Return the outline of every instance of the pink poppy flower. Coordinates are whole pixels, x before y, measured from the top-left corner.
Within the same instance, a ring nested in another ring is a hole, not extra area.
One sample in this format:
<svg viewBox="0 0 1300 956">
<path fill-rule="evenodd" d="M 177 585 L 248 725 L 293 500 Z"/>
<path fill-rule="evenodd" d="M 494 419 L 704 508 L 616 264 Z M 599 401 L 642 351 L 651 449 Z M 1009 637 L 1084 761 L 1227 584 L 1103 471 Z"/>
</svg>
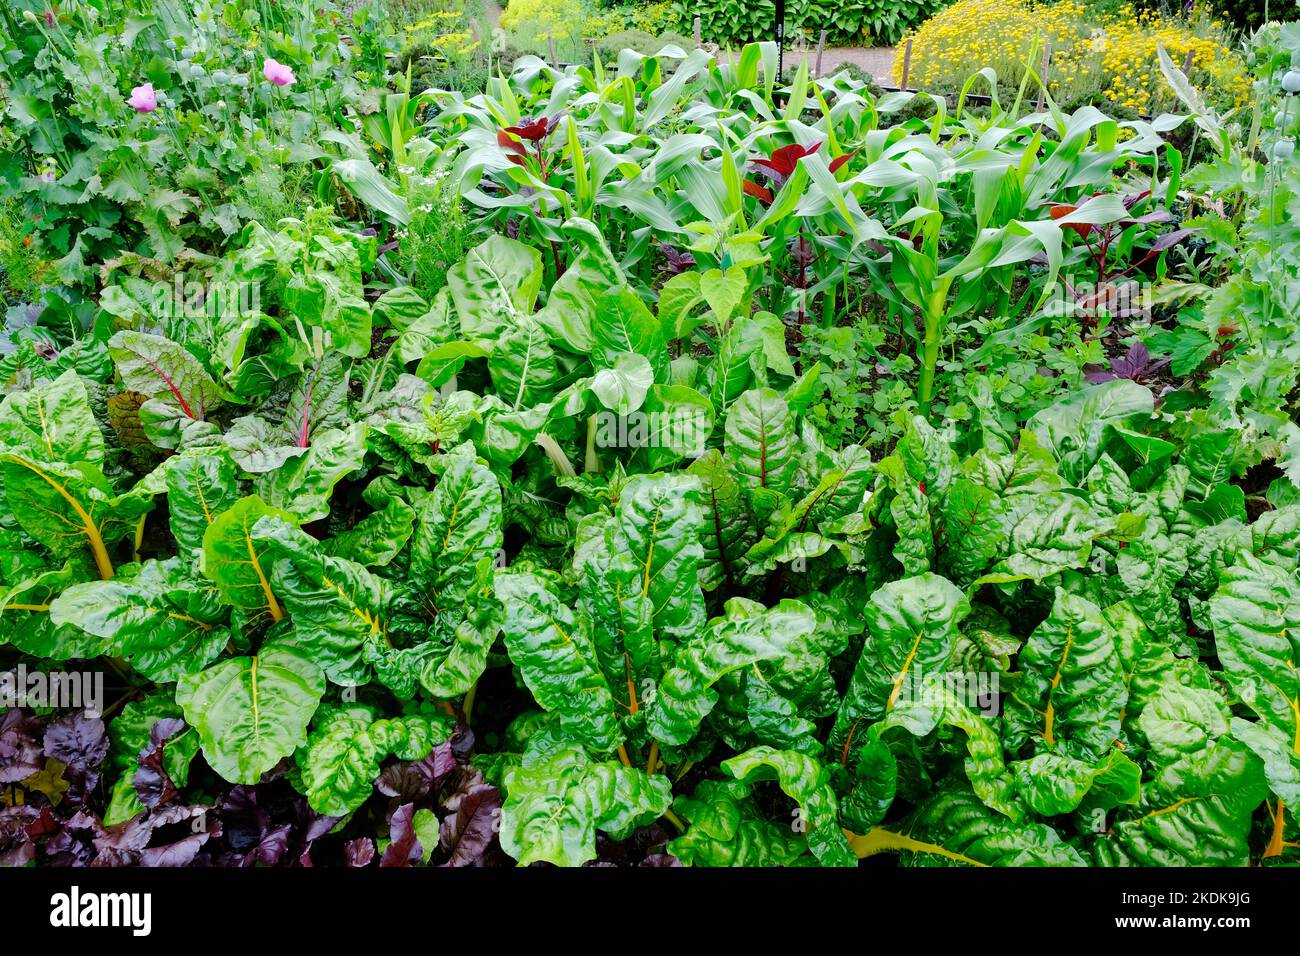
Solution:
<svg viewBox="0 0 1300 956">
<path fill-rule="evenodd" d="M 263 74 L 268 81 L 279 86 L 286 87 L 293 84 L 296 80 L 291 68 L 271 58 L 264 59 Z"/>
<path fill-rule="evenodd" d="M 132 89 L 130 97 L 126 103 L 140 113 L 150 113 L 156 110 L 158 105 L 156 93 L 151 83 L 147 83 Z"/>
</svg>

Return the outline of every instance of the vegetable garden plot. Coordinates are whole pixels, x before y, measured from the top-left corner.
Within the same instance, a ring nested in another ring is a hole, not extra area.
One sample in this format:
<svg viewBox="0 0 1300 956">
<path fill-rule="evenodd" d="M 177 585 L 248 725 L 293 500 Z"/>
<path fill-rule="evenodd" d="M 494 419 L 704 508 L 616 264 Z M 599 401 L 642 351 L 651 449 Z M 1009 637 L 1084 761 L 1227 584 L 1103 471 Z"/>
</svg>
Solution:
<svg viewBox="0 0 1300 956">
<path fill-rule="evenodd" d="M 1092 106 L 1066 114 L 1023 82 L 976 113 L 938 98 L 873 94 L 848 77 L 776 76 L 771 45 L 750 45 L 733 65 L 673 48 L 560 72 L 527 56 L 480 94 L 391 92 L 329 111 L 292 91 L 310 62 L 265 63 L 250 72 L 307 148 L 286 151 L 314 177 L 312 209 L 216 237 L 195 203 L 191 246 L 170 251 L 141 231 L 86 283 L 69 273 L 58 300 L 23 303 L 0 409 L 0 634 L 6 667 L 104 674 L 100 716 L 17 695 L 0 723 L 0 861 L 20 865 L 526 865 L 851 866 L 882 853 L 907 866 L 1236 866 L 1295 862 L 1300 726 L 1300 496 L 1294 483 L 1294 183 L 1284 122 L 1245 127 L 1208 109 L 1166 55 L 1163 72 L 1190 114 L 1119 123 Z M 1279 67 L 1297 48 L 1290 31 L 1259 35 L 1257 101 L 1293 111 Z M 828 347 L 839 329 L 873 357 L 860 375 Z M 167 107 L 154 88 L 130 93 L 141 125 Z M 1172 139 L 1194 127 L 1206 161 L 1187 164 Z M 1113 308 L 1111 294 L 1133 282 L 1150 297 L 1140 309 Z M 6 136 L 38 142 L 10 110 Z M 158 290 L 204 289 L 195 303 Z"/>
</svg>

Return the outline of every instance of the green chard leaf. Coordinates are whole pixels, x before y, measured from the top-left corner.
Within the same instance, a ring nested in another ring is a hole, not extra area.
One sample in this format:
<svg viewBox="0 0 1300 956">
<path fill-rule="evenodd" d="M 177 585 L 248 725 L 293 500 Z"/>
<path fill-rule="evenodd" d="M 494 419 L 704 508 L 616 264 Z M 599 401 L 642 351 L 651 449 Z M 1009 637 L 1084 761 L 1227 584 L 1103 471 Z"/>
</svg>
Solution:
<svg viewBox="0 0 1300 956">
<path fill-rule="evenodd" d="M 319 704 L 325 689 L 325 675 L 310 659 L 297 650 L 285 647 L 266 647 L 257 656 L 229 658 L 177 681 L 176 700 L 185 714 L 186 721 L 198 731 L 205 758 L 216 772 L 231 783 L 256 784 L 263 774 L 306 742 L 308 725 Z"/>
</svg>

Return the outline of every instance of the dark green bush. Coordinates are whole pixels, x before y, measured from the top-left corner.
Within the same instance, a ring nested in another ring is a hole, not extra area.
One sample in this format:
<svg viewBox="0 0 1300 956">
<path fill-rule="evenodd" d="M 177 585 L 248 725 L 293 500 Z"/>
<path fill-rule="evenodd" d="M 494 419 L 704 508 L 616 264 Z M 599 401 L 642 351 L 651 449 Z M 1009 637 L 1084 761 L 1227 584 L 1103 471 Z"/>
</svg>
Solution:
<svg viewBox="0 0 1300 956">
<path fill-rule="evenodd" d="M 1208 5 L 1215 13 L 1239 27 L 1252 31 L 1268 20 L 1282 21 L 1295 20 L 1300 13 L 1300 5 L 1293 0 L 1213 0 Z"/>
<path fill-rule="evenodd" d="M 947 5 L 948 0 L 788 0 L 785 6 L 786 37 L 802 32 L 814 38 L 825 28 L 829 43 L 839 45 L 896 44 L 907 31 Z M 775 0 L 676 0 L 675 6 L 683 30 L 689 29 L 696 15 L 702 18 L 703 39 L 722 45 L 733 45 L 760 40 L 774 40 Z"/>
</svg>

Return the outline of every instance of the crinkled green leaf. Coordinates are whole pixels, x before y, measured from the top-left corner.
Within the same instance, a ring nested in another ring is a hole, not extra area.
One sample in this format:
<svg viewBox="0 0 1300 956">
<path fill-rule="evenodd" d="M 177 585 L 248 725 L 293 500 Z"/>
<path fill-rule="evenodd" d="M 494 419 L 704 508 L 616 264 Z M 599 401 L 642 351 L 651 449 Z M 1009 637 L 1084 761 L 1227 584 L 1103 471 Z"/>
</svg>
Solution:
<svg viewBox="0 0 1300 956">
<path fill-rule="evenodd" d="M 856 861 L 840 828 L 838 817 L 838 805 L 828 770 L 813 758 L 797 752 L 760 746 L 724 761 L 721 768 L 744 783 L 774 778 L 783 791 L 798 803 L 800 811 L 799 825 L 805 834 L 810 851 L 825 866 L 855 866 Z"/>
<path fill-rule="evenodd" d="M 316 726 L 296 756 L 304 792 L 312 809 L 327 816 L 343 817 L 357 809 L 371 793 L 383 760 L 391 755 L 403 760 L 418 760 L 427 756 L 436 745 L 445 741 L 452 730 L 452 719 L 447 717 L 408 716 L 377 720 L 372 709 L 361 704 L 335 709 L 316 721 Z"/>
<path fill-rule="evenodd" d="M 1114 634 L 1094 603 L 1057 588 L 1051 613 L 1029 638 L 1019 656 L 1020 681 L 1014 693 L 1003 703 L 1008 744 L 1011 748 L 1026 740 L 1033 740 L 1039 748 L 1056 749 L 1084 760 L 1107 752 L 1120 733 L 1120 719 L 1127 692 Z"/>
<path fill-rule="evenodd" d="M 965 595 L 945 578 L 929 573 L 885 584 L 873 594 L 866 608 L 867 637 L 829 738 L 833 747 L 841 747 L 863 721 L 873 723 L 894 707 L 905 694 L 924 687 L 925 680 L 944 672 L 953 648 L 957 625 L 970 609 Z"/>
<path fill-rule="evenodd" d="M 743 598 L 733 598 L 726 603 L 724 616 L 714 620 L 696 637 L 678 646 L 671 665 L 665 673 L 647 713 L 647 727 L 651 735 L 663 743 L 678 746 L 686 744 L 697 732 L 701 723 L 713 709 L 719 697 L 712 687 L 727 674 L 760 662 L 779 658 L 816 629 L 816 617 L 810 609 L 799 602 L 786 599 L 769 609 Z"/>
<path fill-rule="evenodd" d="M 610 753 L 619 743 L 619 728 L 612 693 L 598 665 L 595 650 L 583 619 L 576 615 L 570 603 L 563 601 L 542 578 L 528 572 L 502 571 L 496 575 L 496 591 L 503 608 L 502 634 L 511 659 L 519 669 L 524 681 L 543 709 L 557 713 L 564 732 L 573 740 L 601 754 Z"/>
<path fill-rule="evenodd" d="M 638 826 L 653 822 L 668 809 L 673 799 L 667 777 L 646 775 L 643 771 L 611 761 L 596 763 L 577 748 L 563 748 L 547 757 L 525 758 L 524 764 L 506 769 L 502 777 L 506 798 L 502 807 L 500 837 L 502 849 L 522 866 L 541 861 L 560 866 L 578 866 L 596 857 L 596 830 L 603 830 L 616 840 L 625 838 Z"/>
<path fill-rule="evenodd" d="M 687 831 L 668 843 L 668 851 L 688 866 L 726 867 L 780 866 L 789 865 L 807 850 L 807 843 L 790 825 L 763 819 L 748 796 L 746 786 L 736 781 L 703 780 L 690 796 L 678 795 L 673 804 L 674 811 L 689 823 Z"/>
</svg>

